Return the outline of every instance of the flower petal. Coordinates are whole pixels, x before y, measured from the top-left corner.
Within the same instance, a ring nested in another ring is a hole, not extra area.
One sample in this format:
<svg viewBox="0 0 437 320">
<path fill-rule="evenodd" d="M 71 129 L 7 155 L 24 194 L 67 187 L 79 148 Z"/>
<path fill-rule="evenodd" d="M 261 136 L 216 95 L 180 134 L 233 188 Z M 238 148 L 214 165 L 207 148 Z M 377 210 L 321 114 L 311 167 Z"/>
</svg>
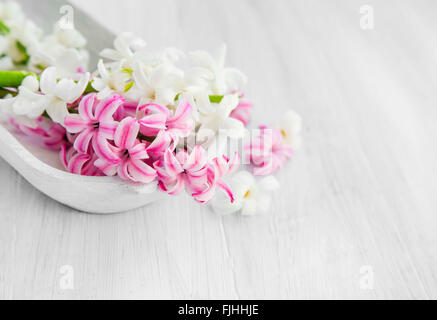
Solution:
<svg viewBox="0 0 437 320">
<path fill-rule="evenodd" d="M 127 117 L 121 121 L 117 128 L 115 132 L 114 139 L 115 144 L 119 147 L 123 149 L 130 149 L 135 143 L 139 130 L 140 125 L 135 118 Z"/>
<path fill-rule="evenodd" d="M 180 173 L 184 171 L 181 165 L 174 155 L 171 151 L 167 149 L 167 150 L 164 154 L 164 165 L 167 172 L 170 176 L 176 176 L 180 174 Z"/>
<path fill-rule="evenodd" d="M 90 93 L 81 99 L 81 100 L 78 107 L 79 115 L 84 119 L 91 121 L 95 120 L 94 113 L 93 115 L 93 110 L 97 97 L 98 96 L 94 93 Z"/>
<path fill-rule="evenodd" d="M 76 138 L 74 143 L 74 147 L 78 152 L 83 153 L 87 153 L 89 144 L 95 132 L 94 129 L 90 128 L 81 132 Z"/>
<path fill-rule="evenodd" d="M 128 169 L 131 176 L 135 181 L 145 183 L 150 183 L 155 179 L 157 175 L 155 170 L 151 167 L 142 161 L 133 159 L 129 162 Z"/>
<path fill-rule="evenodd" d="M 96 108 L 95 114 L 96 118 L 100 121 L 107 120 L 112 120 L 112 117 L 116 110 L 123 104 L 125 100 L 121 96 L 117 95 L 112 95 L 107 98 L 99 102 Z"/>
<path fill-rule="evenodd" d="M 71 114 L 67 116 L 66 115 L 64 122 L 65 127 L 69 133 L 76 133 L 80 132 L 84 130 L 88 127 L 90 122 L 77 114 Z"/>
<path fill-rule="evenodd" d="M 110 144 L 103 134 L 102 135 L 99 131 L 96 135 L 95 133 L 94 139 L 92 139 L 92 145 L 95 152 L 99 158 L 106 162 L 111 163 L 118 163 L 120 160 L 120 158 L 116 151 L 116 148 Z"/>
<path fill-rule="evenodd" d="M 191 172 L 192 171 L 197 171 L 206 166 L 207 160 L 208 162 L 205 150 L 200 146 L 196 145 L 193 149 L 184 166 L 184 169 Z"/>
</svg>

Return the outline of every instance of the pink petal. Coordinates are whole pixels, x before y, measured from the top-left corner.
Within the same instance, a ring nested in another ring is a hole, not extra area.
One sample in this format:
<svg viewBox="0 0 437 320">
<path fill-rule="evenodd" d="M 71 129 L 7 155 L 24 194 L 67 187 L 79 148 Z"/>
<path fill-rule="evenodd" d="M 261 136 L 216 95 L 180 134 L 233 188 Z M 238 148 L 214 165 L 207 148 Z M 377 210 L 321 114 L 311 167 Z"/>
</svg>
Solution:
<svg viewBox="0 0 437 320">
<path fill-rule="evenodd" d="M 129 180 L 134 181 L 130 176 L 128 170 L 128 161 L 123 161 L 117 168 L 117 173 L 120 178 L 124 180 Z"/>
<path fill-rule="evenodd" d="M 164 165 L 167 172 L 170 176 L 176 176 L 180 174 L 180 173 L 184 171 L 182 167 L 178 161 L 173 153 L 169 150 L 167 150 L 164 154 Z"/>
<path fill-rule="evenodd" d="M 91 157 L 87 154 L 83 153 L 77 153 L 77 154 L 73 156 L 70 160 L 68 164 L 68 170 L 72 173 L 77 174 L 81 174 L 82 168 L 86 162 L 90 160 Z"/>
<path fill-rule="evenodd" d="M 167 118 L 171 116 L 171 113 L 169 109 L 164 106 L 154 103 L 149 103 L 144 105 L 138 106 L 138 112 L 142 111 L 146 111 L 145 112 L 146 115 L 151 114 L 164 114 L 166 117 Z"/>
<path fill-rule="evenodd" d="M 118 125 L 118 123 L 114 121 L 108 121 L 104 122 L 100 122 L 98 132 L 107 139 L 113 140 L 116 129 Z"/>
<path fill-rule="evenodd" d="M 239 167 L 241 162 L 241 160 L 240 156 L 238 152 L 235 152 L 233 160 L 228 162 L 228 167 L 227 174 L 231 174 L 235 172 Z"/>
<path fill-rule="evenodd" d="M 93 110 L 95 102 L 97 98 L 97 94 L 95 93 L 90 93 L 83 97 L 79 104 L 78 110 L 79 112 L 80 117 L 81 117 L 86 120 L 93 121 L 94 117 Z"/>
<path fill-rule="evenodd" d="M 66 170 L 67 169 L 68 169 L 67 154 L 67 149 L 66 145 L 62 145 L 61 148 L 59 155 L 60 157 L 61 162 Z"/>
<path fill-rule="evenodd" d="M 74 144 L 74 147 L 78 152 L 83 153 L 87 153 L 90 141 L 94 134 L 94 129 L 87 129 L 83 131 L 76 137 Z"/>
<path fill-rule="evenodd" d="M 142 159 L 146 159 L 148 158 L 148 154 L 146 149 L 146 145 L 142 143 L 139 143 L 130 149 L 129 150 L 129 155 L 131 159 L 139 160 Z"/>
<path fill-rule="evenodd" d="M 79 115 L 77 114 L 71 114 L 67 116 L 66 115 L 64 122 L 66 128 L 68 132 L 73 133 L 77 133 L 82 131 L 89 127 L 91 123 L 90 120 L 85 119 Z"/>
<path fill-rule="evenodd" d="M 200 146 L 196 145 L 193 149 L 184 166 L 184 169 L 191 172 L 191 171 L 195 171 L 199 170 L 205 166 L 207 162 L 207 158 L 205 150 Z"/>
<path fill-rule="evenodd" d="M 112 95 L 107 98 L 99 102 L 96 108 L 95 115 L 96 119 L 100 121 L 108 120 L 112 120 L 112 117 L 116 110 L 123 104 L 125 100 L 121 96 L 117 95 Z"/>
<path fill-rule="evenodd" d="M 161 114 L 155 114 L 147 115 L 138 121 L 141 125 L 147 127 L 147 128 L 160 129 L 158 130 L 166 129 L 166 124 L 165 126 L 166 120 L 167 118 L 165 114 L 159 113 Z"/>
<path fill-rule="evenodd" d="M 235 201 L 233 192 L 228 184 L 221 180 L 217 182 L 217 187 L 221 188 L 229 197 L 232 204 Z"/>
<path fill-rule="evenodd" d="M 127 117 L 121 121 L 117 128 L 115 132 L 114 139 L 115 144 L 119 147 L 123 149 L 130 149 L 135 143 L 139 130 L 140 125 L 135 118 Z"/>
<path fill-rule="evenodd" d="M 171 187 L 166 186 L 168 194 L 173 195 L 175 195 L 181 192 L 181 191 L 184 187 L 184 181 L 183 177 L 179 176 L 178 176 L 174 185 L 170 186 Z"/>
<path fill-rule="evenodd" d="M 138 182 L 146 183 L 150 183 L 155 179 L 157 175 L 155 170 L 141 160 L 132 160 L 129 162 L 128 169 L 130 174 L 133 179 Z"/>
<path fill-rule="evenodd" d="M 189 117 L 191 117 L 190 116 L 192 112 L 192 108 L 189 102 L 185 100 L 182 100 L 179 104 L 176 110 L 175 115 L 168 120 L 167 123 L 169 126 L 173 126 L 179 122 L 183 121 Z"/>
<path fill-rule="evenodd" d="M 97 159 L 94 163 L 94 165 L 102 171 L 105 175 L 110 176 L 114 176 L 117 172 L 117 170 L 118 164 L 104 161 L 103 159 Z"/>
<path fill-rule="evenodd" d="M 116 163 L 120 161 L 120 157 L 117 153 L 117 152 L 116 148 L 111 145 L 110 144 L 104 136 L 103 134 L 97 133 L 92 141 L 92 145 L 95 152 L 99 158 L 108 163 Z"/>
<path fill-rule="evenodd" d="M 154 140 L 147 148 L 147 152 L 154 158 L 160 157 L 166 151 L 169 146 L 170 142 L 170 138 L 168 134 L 164 131 L 160 131 L 157 136 Z"/>
</svg>

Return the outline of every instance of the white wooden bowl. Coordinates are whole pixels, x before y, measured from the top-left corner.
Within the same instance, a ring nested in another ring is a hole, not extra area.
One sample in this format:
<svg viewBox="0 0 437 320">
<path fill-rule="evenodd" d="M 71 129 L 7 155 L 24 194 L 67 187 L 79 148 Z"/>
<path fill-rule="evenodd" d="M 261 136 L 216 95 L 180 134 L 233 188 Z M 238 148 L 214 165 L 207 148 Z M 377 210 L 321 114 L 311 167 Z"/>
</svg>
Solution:
<svg viewBox="0 0 437 320">
<path fill-rule="evenodd" d="M 36 145 L 26 137 L 5 126 L 0 124 L 0 156 L 6 161 L 30 183 L 36 188 L 48 196 L 61 203 L 83 212 L 103 214 L 122 212 L 141 207 L 159 199 L 165 198 L 165 194 L 156 189 L 156 184 L 144 185 L 131 184 L 116 177 L 91 177 L 72 174 L 63 170 L 58 153 Z"/>
</svg>

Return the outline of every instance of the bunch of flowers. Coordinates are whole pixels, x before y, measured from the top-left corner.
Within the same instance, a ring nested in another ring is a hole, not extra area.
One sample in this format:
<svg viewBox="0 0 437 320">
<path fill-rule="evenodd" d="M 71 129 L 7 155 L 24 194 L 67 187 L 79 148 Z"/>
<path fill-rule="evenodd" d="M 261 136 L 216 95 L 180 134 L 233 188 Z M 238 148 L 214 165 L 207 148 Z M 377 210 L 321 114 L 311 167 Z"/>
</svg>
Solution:
<svg viewBox="0 0 437 320">
<path fill-rule="evenodd" d="M 74 27 L 64 31 L 57 22 L 52 35 L 44 37 L 24 15 L 15 3 L 0 4 L 0 39 L 2 54 L 0 72 L 0 113 L 21 133 L 38 138 L 44 146 L 59 151 L 61 161 L 70 173 L 93 176 L 113 176 L 134 184 L 156 184 L 161 191 L 174 196 L 184 191 L 201 203 L 212 203 L 214 210 L 220 213 L 240 212 L 247 215 L 268 211 L 271 192 L 279 186 L 276 179 L 271 175 L 283 167 L 299 144 L 300 117 L 292 111 L 286 113 L 278 127 L 262 126 L 251 132 L 247 129 L 253 107 L 241 92 L 247 78 L 239 71 L 225 66 L 226 47 L 222 46 L 217 58 L 202 50 L 186 54 L 174 48 L 168 48 L 155 54 L 148 50 L 144 41 L 130 33 L 123 33 L 114 40 L 114 48 L 103 49 L 96 70 L 92 73 L 87 72 L 86 64 L 88 55 L 85 50 L 85 39 Z M 18 57 L 16 48 L 21 48 L 27 59 Z M 237 148 L 229 148 L 229 142 L 238 142 Z M 243 163 L 247 170 L 241 170 Z"/>
</svg>

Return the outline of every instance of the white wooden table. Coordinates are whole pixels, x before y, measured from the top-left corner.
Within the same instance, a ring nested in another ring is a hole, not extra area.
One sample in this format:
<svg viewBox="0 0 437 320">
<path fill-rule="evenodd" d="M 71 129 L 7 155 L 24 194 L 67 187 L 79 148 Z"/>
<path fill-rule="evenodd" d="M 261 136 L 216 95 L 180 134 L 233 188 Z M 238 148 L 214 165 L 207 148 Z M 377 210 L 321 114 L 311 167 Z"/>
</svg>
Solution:
<svg viewBox="0 0 437 320">
<path fill-rule="evenodd" d="M 182 1 L 74 0 L 78 5 L 115 31 L 130 30 L 144 37 L 152 49 L 172 45 L 188 50 L 205 48 L 213 51 L 222 41 L 229 44 L 229 64 L 241 68 L 250 78 L 246 93 L 256 104 L 253 123 L 271 123 L 291 106 L 304 117 L 304 147 L 279 177 L 283 187 L 274 197 L 274 205 L 269 215 L 255 218 L 220 217 L 184 196 L 121 215 L 101 216 L 82 214 L 56 203 L 34 189 L 1 159 L 0 168 L 0 298 L 305 298 L 437 298 L 437 2 L 432 0 L 333 1 L 222 1 L 186 0 Z M 374 8 L 374 30 L 363 30 L 360 26 L 360 7 L 366 3 Z"/>
</svg>

